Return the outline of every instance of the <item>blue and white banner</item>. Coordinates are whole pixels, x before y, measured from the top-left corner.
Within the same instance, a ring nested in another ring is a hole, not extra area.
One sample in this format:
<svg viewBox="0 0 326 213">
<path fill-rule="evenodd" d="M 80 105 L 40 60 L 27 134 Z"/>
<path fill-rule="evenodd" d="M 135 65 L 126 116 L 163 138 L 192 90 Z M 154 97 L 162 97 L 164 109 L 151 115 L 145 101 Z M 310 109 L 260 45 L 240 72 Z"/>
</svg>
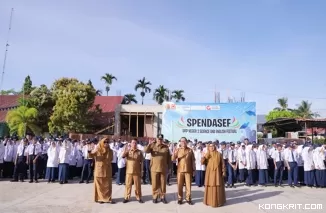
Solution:
<svg viewBox="0 0 326 213">
<path fill-rule="evenodd" d="M 200 141 L 212 141 L 216 140 L 230 142 L 242 141 L 243 139 L 247 138 L 251 141 L 256 141 L 257 124 L 256 111 L 256 102 L 225 103 L 214 104 L 196 103 L 179 103 L 165 102 L 163 104 L 162 127 L 162 133 L 166 139 L 177 143 L 181 136 L 191 140 L 196 139 Z"/>
</svg>

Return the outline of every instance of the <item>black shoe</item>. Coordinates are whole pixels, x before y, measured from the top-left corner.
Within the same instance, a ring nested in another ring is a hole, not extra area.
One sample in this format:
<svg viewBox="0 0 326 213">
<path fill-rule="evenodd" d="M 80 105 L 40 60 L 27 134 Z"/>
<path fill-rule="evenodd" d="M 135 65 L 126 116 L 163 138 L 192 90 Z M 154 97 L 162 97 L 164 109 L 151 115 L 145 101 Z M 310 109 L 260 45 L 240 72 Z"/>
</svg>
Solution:
<svg viewBox="0 0 326 213">
<path fill-rule="evenodd" d="M 294 185 L 290 185 L 291 188 L 294 188 Z"/>
<path fill-rule="evenodd" d="M 63 184 L 65 182 L 61 181 L 60 180 L 60 184 Z"/>
<path fill-rule="evenodd" d="M 18 180 L 10 180 L 10 182 L 18 182 Z"/>
<path fill-rule="evenodd" d="M 190 205 L 194 205 L 193 204 L 191 200 L 189 200 L 186 202 Z"/>
<path fill-rule="evenodd" d="M 283 187 L 283 185 L 281 184 L 278 185 L 281 187 Z"/>
<path fill-rule="evenodd" d="M 39 181 L 37 180 L 35 180 L 35 183 L 39 183 Z"/>
<path fill-rule="evenodd" d="M 167 202 L 165 198 L 164 198 L 160 200 L 162 201 L 161 202 L 165 204 L 167 204 Z"/>
<path fill-rule="evenodd" d="M 140 203 L 144 203 L 145 202 L 141 199 L 137 201 Z"/>
<path fill-rule="evenodd" d="M 104 202 L 102 201 L 97 202 L 100 204 L 104 204 Z"/>
<path fill-rule="evenodd" d="M 153 203 L 156 204 L 157 203 L 157 199 L 153 199 Z"/>
<path fill-rule="evenodd" d="M 180 205 L 182 204 L 182 201 L 180 200 L 179 199 L 177 203 Z"/>
<path fill-rule="evenodd" d="M 229 188 L 229 184 L 228 183 L 225 187 L 225 188 Z"/>
<path fill-rule="evenodd" d="M 108 204 L 116 204 L 116 202 L 115 201 L 112 201 L 108 202 Z"/>
<path fill-rule="evenodd" d="M 125 200 L 124 198 L 123 203 L 128 203 L 129 202 L 126 198 Z"/>
<path fill-rule="evenodd" d="M 89 181 L 86 181 L 86 184 L 89 184 Z"/>
<path fill-rule="evenodd" d="M 275 187 L 277 187 L 279 186 L 275 184 Z"/>
<path fill-rule="evenodd" d="M 30 180 L 29 183 L 33 183 L 33 180 Z"/>
<path fill-rule="evenodd" d="M 84 181 L 80 181 L 79 184 L 85 183 L 84 182 Z"/>
</svg>

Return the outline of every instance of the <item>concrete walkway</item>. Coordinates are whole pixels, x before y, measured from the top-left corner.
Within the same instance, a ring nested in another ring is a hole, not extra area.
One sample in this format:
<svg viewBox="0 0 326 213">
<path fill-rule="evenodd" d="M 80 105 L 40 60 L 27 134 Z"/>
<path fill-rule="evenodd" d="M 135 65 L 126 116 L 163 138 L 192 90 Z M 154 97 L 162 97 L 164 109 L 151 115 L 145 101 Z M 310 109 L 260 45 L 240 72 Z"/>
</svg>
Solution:
<svg viewBox="0 0 326 213">
<path fill-rule="evenodd" d="M 225 213 L 245 213 L 268 212 L 326 212 L 326 189 L 297 188 L 293 189 L 288 187 L 281 188 L 269 187 L 251 187 L 239 186 L 234 189 L 227 189 L 227 204 L 217 209 L 205 206 L 202 202 L 203 196 L 203 188 L 199 188 L 195 186 L 192 189 L 192 196 L 195 204 L 192 207 L 187 204 L 179 205 L 176 204 L 176 184 L 167 187 L 167 195 L 168 204 L 153 204 L 151 200 L 151 185 L 142 185 L 144 205 L 135 201 L 125 204 L 122 203 L 124 191 L 124 186 L 113 185 L 113 198 L 118 203 L 113 205 L 107 204 L 98 204 L 93 202 L 93 184 L 78 184 L 76 180 L 74 183 L 63 185 L 57 183 L 49 184 L 43 182 L 37 183 L 12 183 L 5 180 L 0 182 L 0 213 L 100 213 L 104 212 L 125 213 L 177 213 L 208 213 L 212 212 Z M 323 210 L 265 210 L 259 210 L 259 204 L 323 204 Z"/>
</svg>

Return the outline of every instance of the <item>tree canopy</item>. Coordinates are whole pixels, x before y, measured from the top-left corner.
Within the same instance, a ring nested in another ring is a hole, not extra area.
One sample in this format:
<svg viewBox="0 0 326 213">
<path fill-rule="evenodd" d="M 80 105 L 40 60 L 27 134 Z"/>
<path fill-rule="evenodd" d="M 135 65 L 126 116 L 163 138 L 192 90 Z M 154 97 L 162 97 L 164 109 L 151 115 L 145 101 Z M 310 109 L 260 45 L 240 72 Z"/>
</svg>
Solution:
<svg viewBox="0 0 326 213">
<path fill-rule="evenodd" d="M 93 105 L 96 93 L 96 91 L 91 85 L 80 82 L 76 79 L 70 78 L 63 78 L 54 82 L 52 89 L 53 96 L 56 103 L 53 109 L 53 113 L 50 118 L 49 125 L 49 131 L 52 133 L 85 132 L 88 124 L 90 120 L 90 110 Z"/>
<path fill-rule="evenodd" d="M 22 137 L 26 135 L 26 132 L 32 131 L 35 135 L 36 134 L 40 133 L 40 128 L 36 125 L 35 121 L 38 115 L 38 113 L 37 109 L 33 108 L 29 108 L 25 106 L 21 106 L 16 109 L 9 111 L 7 115 L 6 116 L 6 122 L 7 122 L 10 129 L 10 133 L 17 133 L 18 136 Z"/>
<path fill-rule="evenodd" d="M 268 121 L 273 120 L 279 118 L 296 118 L 297 116 L 298 115 L 294 112 L 290 111 L 283 111 L 273 110 L 269 112 L 266 116 L 266 120 Z"/>
</svg>

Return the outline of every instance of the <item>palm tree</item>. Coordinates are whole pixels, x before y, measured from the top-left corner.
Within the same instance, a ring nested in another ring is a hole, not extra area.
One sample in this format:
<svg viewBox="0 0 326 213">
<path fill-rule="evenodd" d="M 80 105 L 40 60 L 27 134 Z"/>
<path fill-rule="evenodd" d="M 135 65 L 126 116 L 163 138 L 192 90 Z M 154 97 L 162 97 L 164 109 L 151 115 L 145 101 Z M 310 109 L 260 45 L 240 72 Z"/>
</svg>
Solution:
<svg viewBox="0 0 326 213">
<path fill-rule="evenodd" d="M 124 97 L 123 102 L 121 103 L 125 104 L 129 104 L 133 103 L 137 104 L 136 95 L 134 94 L 126 94 Z"/>
<path fill-rule="evenodd" d="M 284 97 L 283 98 L 279 98 L 277 101 L 279 105 L 279 107 L 274 108 L 274 110 L 279 111 L 285 111 L 290 110 L 288 107 L 288 98 Z"/>
<path fill-rule="evenodd" d="M 105 75 L 101 77 L 101 80 L 105 81 L 106 87 L 105 89 L 108 97 L 108 93 L 110 90 L 110 86 L 112 85 L 113 81 L 113 80 L 117 80 L 117 78 L 111 74 L 107 73 Z"/>
<path fill-rule="evenodd" d="M 156 89 L 155 90 L 153 94 L 153 98 L 157 103 L 161 105 L 164 101 L 169 101 L 170 97 L 169 99 L 169 90 L 162 85 L 161 85 Z"/>
<path fill-rule="evenodd" d="M 138 80 L 138 82 L 135 87 L 135 91 L 138 91 L 136 90 L 141 89 L 141 93 L 140 94 L 142 98 L 142 104 L 143 106 L 144 97 L 146 93 L 150 93 L 151 91 L 150 87 L 148 87 L 152 84 L 151 83 L 150 81 L 146 81 L 145 77 L 143 77 L 143 79 Z"/>
<path fill-rule="evenodd" d="M 305 119 L 310 119 L 315 117 L 319 117 L 319 114 L 317 113 L 315 113 L 311 111 L 311 107 L 312 103 L 307 102 L 309 101 L 304 101 L 304 99 L 299 106 L 298 104 L 298 108 L 295 111 L 295 112 L 298 116 L 299 117 Z"/>
<path fill-rule="evenodd" d="M 29 108 L 25 106 L 21 106 L 16 109 L 9 111 L 6 116 L 6 122 L 7 122 L 10 129 L 11 133 L 15 132 L 21 137 L 25 136 L 26 135 L 26 131 L 29 130 L 33 132 L 34 134 L 38 134 L 40 132 L 40 128 L 35 124 L 35 119 L 37 118 L 38 112 L 36 108 Z"/>
<path fill-rule="evenodd" d="M 175 102 L 185 101 L 185 97 L 183 96 L 184 90 L 176 90 L 172 91 L 172 99 L 174 99 L 177 101 Z"/>
<path fill-rule="evenodd" d="M 96 96 L 102 96 L 102 90 L 96 90 Z"/>
</svg>

